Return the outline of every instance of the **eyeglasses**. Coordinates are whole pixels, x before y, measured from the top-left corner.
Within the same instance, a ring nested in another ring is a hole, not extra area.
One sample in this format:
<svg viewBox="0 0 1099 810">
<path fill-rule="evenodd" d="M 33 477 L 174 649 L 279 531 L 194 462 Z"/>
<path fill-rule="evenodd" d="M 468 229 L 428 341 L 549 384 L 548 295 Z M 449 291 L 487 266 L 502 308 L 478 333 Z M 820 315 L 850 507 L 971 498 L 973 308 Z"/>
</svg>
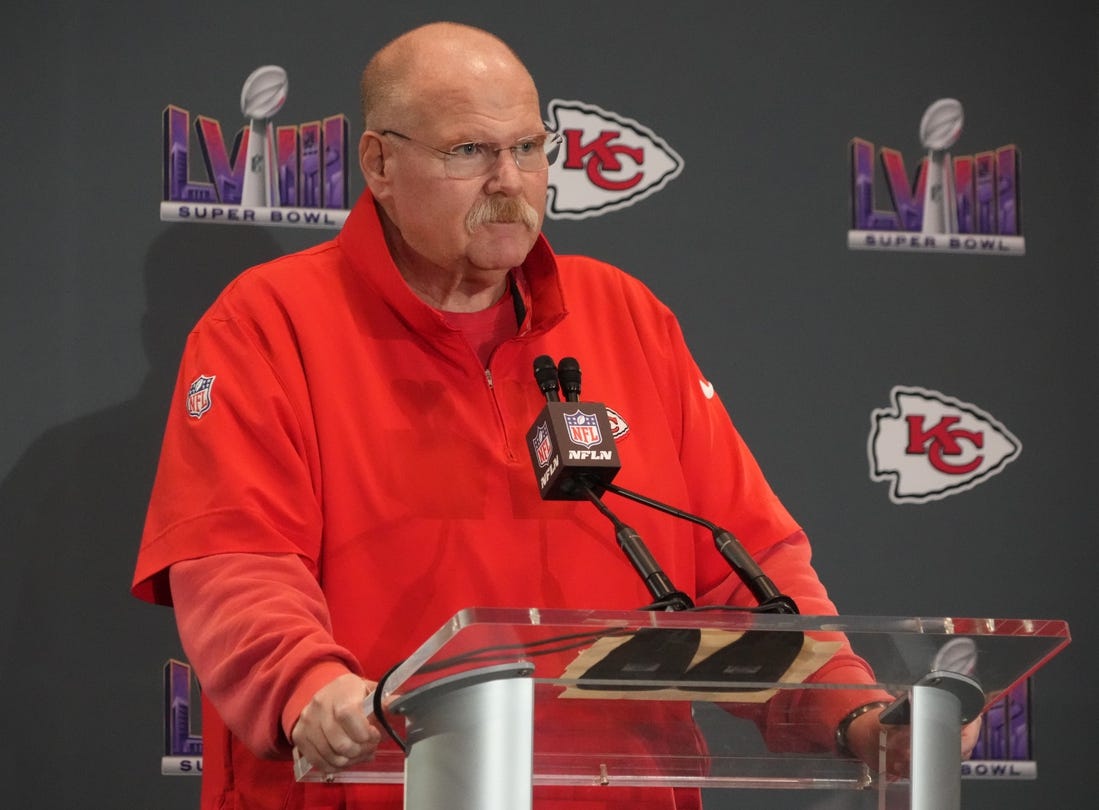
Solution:
<svg viewBox="0 0 1099 810">
<path fill-rule="evenodd" d="M 391 135 L 427 150 L 442 158 L 446 176 L 455 179 L 469 179 L 487 174 L 496 163 L 500 152 L 509 150 L 519 170 L 527 172 L 544 171 L 557 160 L 563 138 L 560 134 L 549 131 L 521 139 L 512 146 L 502 147 L 487 143 L 473 142 L 460 143 L 447 150 L 438 149 L 394 130 L 380 130 L 381 135 L 387 136 Z"/>
</svg>

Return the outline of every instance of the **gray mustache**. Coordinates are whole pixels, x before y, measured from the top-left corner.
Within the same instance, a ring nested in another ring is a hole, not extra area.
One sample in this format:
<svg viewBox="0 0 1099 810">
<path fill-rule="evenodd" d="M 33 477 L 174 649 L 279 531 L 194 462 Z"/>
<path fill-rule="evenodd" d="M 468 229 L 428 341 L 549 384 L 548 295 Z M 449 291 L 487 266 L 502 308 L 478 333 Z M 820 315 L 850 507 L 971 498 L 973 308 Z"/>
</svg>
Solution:
<svg viewBox="0 0 1099 810">
<path fill-rule="evenodd" d="M 489 197 L 477 203 L 467 216 L 466 225 L 467 231 L 472 231 L 483 224 L 498 222 L 508 223 L 513 222 L 522 223 L 532 230 L 538 227 L 538 215 L 534 208 L 522 198 L 500 197 Z"/>
</svg>

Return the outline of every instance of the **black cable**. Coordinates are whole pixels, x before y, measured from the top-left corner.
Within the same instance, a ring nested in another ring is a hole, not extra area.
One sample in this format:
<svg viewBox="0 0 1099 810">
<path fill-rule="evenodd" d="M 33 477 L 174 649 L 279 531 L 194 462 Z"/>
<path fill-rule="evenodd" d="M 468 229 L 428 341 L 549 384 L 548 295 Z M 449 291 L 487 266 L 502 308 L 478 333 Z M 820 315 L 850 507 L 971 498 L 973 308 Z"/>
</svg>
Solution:
<svg viewBox="0 0 1099 810">
<path fill-rule="evenodd" d="M 390 668 L 377 682 L 373 695 L 373 705 L 374 715 L 383 729 L 394 742 L 399 746 L 403 753 L 407 755 L 408 749 L 407 743 L 395 730 L 390 723 L 386 715 L 382 700 L 384 684 L 400 665 L 400 662 Z"/>
<path fill-rule="evenodd" d="M 774 614 L 775 611 L 768 605 L 750 605 L 746 606 L 734 605 L 709 605 L 707 606 L 697 606 L 690 609 L 690 612 L 705 612 L 710 611 L 733 612 L 737 612 L 757 614 Z"/>
<path fill-rule="evenodd" d="M 523 654 L 533 657 L 580 648 L 589 643 L 603 638 L 634 632 L 623 628 L 612 628 L 604 630 L 556 636 L 524 644 L 497 645 L 481 648 L 427 664 L 417 671 L 421 673 L 434 672 L 460 664 L 490 662 L 510 657 L 509 653 Z M 546 649 L 532 649 L 532 647 L 559 643 L 571 642 Z"/>
<path fill-rule="evenodd" d="M 494 662 L 507 657 L 509 652 L 521 653 L 533 657 L 580 648 L 600 638 L 631 633 L 627 628 L 612 628 L 603 630 L 556 636 L 523 644 L 497 645 L 482 648 L 427 664 L 419 669 L 418 673 L 434 672 L 461 664 L 472 663 Z M 384 684 L 404 662 L 399 662 L 388 670 L 378 681 L 372 697 L 373 712 L 380 726 L 406 755 L 408 748 L 406 741 L 398 734 L 389 720 L 382 699 Z M 558 645 L 542 649 L 531 649 L 551 644 Z"/>
</svg>

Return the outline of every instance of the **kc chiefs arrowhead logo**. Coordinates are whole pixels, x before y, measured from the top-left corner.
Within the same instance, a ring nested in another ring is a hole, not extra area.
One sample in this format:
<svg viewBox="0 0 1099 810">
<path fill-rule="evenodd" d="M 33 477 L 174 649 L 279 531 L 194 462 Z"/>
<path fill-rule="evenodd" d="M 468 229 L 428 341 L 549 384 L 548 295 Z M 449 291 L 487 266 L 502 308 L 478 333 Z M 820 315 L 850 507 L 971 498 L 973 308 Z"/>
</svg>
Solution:
<svg viewBox="0 0 1099 810">
<path fill-rule="evenodd" d="M 661 138 L 638 122 L 583 102 L 554 99 L 548 105 L 549 126 L 563 136 L 563 155 L 550 169 L 547 214 L 551 219 L 584 219 L 630 206 L 656 192 L 682 172 L 684 160 Z"/>
<path fill-rule="evenodd" d="M 893 408 L 873 410 L 868 445 L 871 479 L 877 481 L 891 481 L 890 498 L 894 503 L 920 503 L 944 498 L 972 488 L 1000 472 L 1021 453 L 1022 446 L 1018 439 L 992 416 L 971 404 L 965 403 L 937 392 L 916 387 L 895 386 L 891 393 Z"/>
</svg>

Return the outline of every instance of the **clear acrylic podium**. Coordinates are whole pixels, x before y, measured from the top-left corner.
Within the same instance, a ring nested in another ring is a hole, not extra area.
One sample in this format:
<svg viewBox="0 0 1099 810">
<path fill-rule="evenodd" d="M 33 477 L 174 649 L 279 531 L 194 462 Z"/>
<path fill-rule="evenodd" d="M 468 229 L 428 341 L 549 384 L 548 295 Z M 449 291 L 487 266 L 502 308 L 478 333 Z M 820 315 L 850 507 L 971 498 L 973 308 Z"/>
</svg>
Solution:
<svg viewBox="0 0 1099 810">
<path fill-rule="evenodd" d="M 296 776 L 303 781 L 404 783 L 406 810 L 528 810 L 532 785 L 810 789 L 878 791 L 878 807 L 950 810 L 960 803 L 959 727 L 1057 654 L 1071 640 L 1066 622 L 1054 620 L 801 616 L 722 611 L 666 612 L 472 608 L 459 612 L 392 672 L 382 687 L 387 718 L 409 751 L 386 739 L 374 760 L 327 776 L 298 763 Z M 796 753 L 797 741 L 821 736 L 821 714 L 837 690 L 869 690 L 902 699 L 891 709 L 899 728 L 911 734 L 911 778 L 900 780 L 832 751 Z M 875 673 L 875 684 L 812 681 L 811 674 L 835 653 L 844 639 Z M 765 714 L 765 734 L 737 734 L 733 740 L 706 741 L 695 723 L 703 710 L 742 718 L 752 732 Z M 797 711 L 769 712 L 778 700 Z"/>
</svg>

